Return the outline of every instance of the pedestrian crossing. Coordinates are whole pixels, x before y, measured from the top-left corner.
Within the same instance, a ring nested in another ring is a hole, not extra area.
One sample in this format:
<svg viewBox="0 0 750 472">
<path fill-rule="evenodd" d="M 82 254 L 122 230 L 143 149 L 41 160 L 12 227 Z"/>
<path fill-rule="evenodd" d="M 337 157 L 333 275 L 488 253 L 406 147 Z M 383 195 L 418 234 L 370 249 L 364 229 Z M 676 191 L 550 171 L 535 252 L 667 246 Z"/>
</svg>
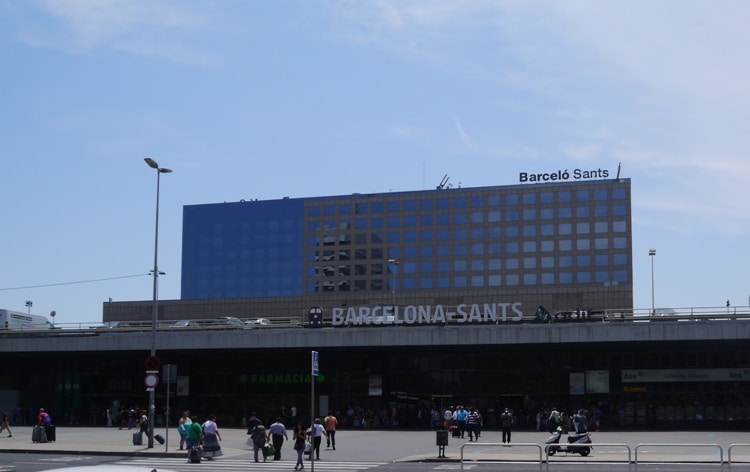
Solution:
<svg viewBox="0 0 750 472">
<path fill-rule="evenodd" d="M 218 472 L 247 471 L 271 472 L 278 471 L 293 471 L 297 460 L 270 461 L 255 463 L 252 459 L 248 460 L 228 459 L 218 458 L 213 461 L 204 461 L 200 464 L 188 464 L 184 458 L 136 458 L 117 462 L 117 464 L 172 470 L 180 472 L 193 472 L 197 470 L 207 470 L 207 466 L 211 466 L 209 470 Z M 314 463 L 314 471 L 327 472 L 356 471 L 362 471 L 386 464 L 386 462 L 355 462 L 351 461 L 335 462 L 321 460 Z M 305 460 L 304 471 L 309 471 L 311 468 L 309 460 Z"/>
</svg>

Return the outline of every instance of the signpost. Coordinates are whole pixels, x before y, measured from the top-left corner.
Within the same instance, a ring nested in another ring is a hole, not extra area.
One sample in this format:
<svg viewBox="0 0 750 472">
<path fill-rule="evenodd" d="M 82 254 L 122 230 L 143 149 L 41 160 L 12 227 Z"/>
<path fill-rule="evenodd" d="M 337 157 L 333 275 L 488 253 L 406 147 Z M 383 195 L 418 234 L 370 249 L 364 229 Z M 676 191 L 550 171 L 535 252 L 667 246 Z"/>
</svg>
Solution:
<svg viewBox="0 0 750 472">
<path fill-rule="evenodd" d="M 311 354 L 311 424 L 310 428 L 312 440 L 310 455 L 311 472 L 314 472 L 315 438 L 315 397 L 314 390 L 315 379 L 319 374 L 319 353 L 316 351 L 312 351 Z"/>
</svg>

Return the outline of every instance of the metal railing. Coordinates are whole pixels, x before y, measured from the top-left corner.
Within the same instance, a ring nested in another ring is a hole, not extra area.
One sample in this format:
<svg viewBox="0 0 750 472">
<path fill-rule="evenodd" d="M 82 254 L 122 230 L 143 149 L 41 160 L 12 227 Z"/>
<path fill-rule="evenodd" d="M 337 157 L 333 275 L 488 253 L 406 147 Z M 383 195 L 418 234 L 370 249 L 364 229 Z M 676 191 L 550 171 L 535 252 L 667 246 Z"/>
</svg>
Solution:
<svg viewBox="0 0 750 472">
<path fill-rule="evenodd" d="M 595 446 L 598 450 L 609 448 L 624 448 L 627 452 L 627 458 L 628 470 L 631 470 L 632 458 L 632 449 L 630 445 L 623 443 L 608 443 L 574 444 L 562 443 L 560 444 L 546 444 L 544 449 L 545 453 L 546 470 L 549 471 L 550 461 L 550 456 L 549 452 L 550 448 L 557 446 L 567 448 L 571 452 L 576 453 L 574 448 L 590 447 L 592 450 Z M 616 461 L 607 461 L 611 463 Z"/>
<path fill-rule="evenodd" d="M 731 471 L 732 462 L 733 464 L 732 457 L 732 450 L 735 448 L 743 447 L 748 448 L 750 448 L 750 443 L 733 443 L 728 447 L 727 452 L 727 459 L 728 467 Z"/>
<path fill-rule="evenodd" d="M 717 464 L 720 469 L 723 468 L 724 458 L 723 460 L 724 455 L 722 446 L 717 444 L 708 444 L 702 443 L 690 444 L 668 443 L 641 443 L 636 445 L 634 449 L 635 469 L 637 471 L 639 460 L 639 449 L 647 447 L 665 447 L 678 448 L 682 447 L 699 448 L 716 448 L 719 452 L 719 460 Z M 659 461 L 663 463 L 668 461 Z M 642 461 L 645 463 L 648 461 Z"/>
<path fill-rule="evenodd" d="M 463 472 L 464 468 L 464 448 L 495 447 L 526 447 L 538 449 L 539 455 L 538 461 L 539 461 L 540 472 L 542 471 L 542 445 L 535 443 L 481 443 L 478 442 L 474 443 L 466 443 L 460 446 L 460 470 Z"/>
</svg>

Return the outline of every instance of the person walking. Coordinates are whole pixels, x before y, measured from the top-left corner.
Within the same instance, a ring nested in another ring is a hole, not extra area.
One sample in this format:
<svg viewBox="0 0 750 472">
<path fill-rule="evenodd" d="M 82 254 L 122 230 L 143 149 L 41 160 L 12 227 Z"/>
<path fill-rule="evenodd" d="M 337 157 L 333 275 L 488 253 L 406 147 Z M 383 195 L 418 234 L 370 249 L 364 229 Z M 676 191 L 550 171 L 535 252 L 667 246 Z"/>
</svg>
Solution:
<svg viewBox="0 0 750 472">
<path fill-rule="evenodd" d="M 191 450 L 197 447 L 200 453 L 201 442 L 204 438 L 203 429 L 200 424 L 197 417 L 193 416 L 191 419 L 191 426 L 187 429 L 186 442 L 186 447 L 189 455 Z"/>
<path fill-rule="evenodd" d="M 192 422 L 189 416 L 189 411 L 184 411 L 181 416 L 180 420 L 178 421 L 178 425 L 177 430 L 180 437 L 179 450 L 183 450 L 186 443 L 187 437 L 188 432 L 192 423 Z"/>
<path fill-rule="evenodd" d="M 470 442 L 474 440 L 474 436 L 478 442 L 479 437 L 479 422 L 480 416 L 476 408 L 471 407 L 468 414 L 466 418 L 466 426 L 469 437 Z"/>
<path fill-rule="evenodd" d="M 274 423 L 269 427 L 269 432 L 274 449 L 274 455 L 273 460 L 276 461 L 281 460 L 281 449 L 285 439 L 288 441 L 288 437 L 286 429 L 280 417 L 278 417 Z"/>
<path fill-rule="evenodd" d="M 258 454 L 261 450 L 263 457 L 263 462 L 266 462 L 267 458 L 266 452 L 265 445 L 268 441 L 268 433 L 265 427 L 259 422 L 252 430 L 250 439 L 252 443 L 254 455 L 254 459 L 256 463 L 259 462 L 259 458 Z"/>
<path fill-rule="evenodd" d="M 503 412 L 500 416 L 500 420 L 502 431 L 502 441 L 505 445 L 505 443 L 511 443 L 511 430 L 514 420 L 512 414 L 506 406 Z"/>
<path fill-rule="evenodd" d="M 9 421 L 9 415 L 7 410 L 3 408 L 2 415 L 2 420 L 0 424 L 0 433 L 5 430 L 7 429 L 8 433 L 8 437 L 12 437 L 12 432 L 10 428 Z"/>
<path fill-rule="evenodd" d="M 295 471 L 304 469 L 303 460 L 306 442 L 306 431 L 301 421 L 299 421 L 296 426 L 293 435 L 294 449 L 297 453 L 297 461 L 295 467 Z"/>
<path fill-rule="evenodd" d="M 327 448 L 331 448 L 331 446 L 333 450 L 336 450 L 335 436 L 336 434 L 337 419 L 333 413 L 333 411 L 329 411 L 327 416 L 324 419 L 324 425 L 326 433 L 327 443 Z"/>
<path fill-rule="evenodd" d="M 208 460 L 214 460 L 215 457 L 218 457 L 223 455 L 220 444 L 221 438 L 216 421 L 216 416 L 213 414 L 209 414 L 209 419 L 202 424 L 204 436 L 203 445 L 203 456 Z"/>
<path fill-rule="evenodd" d="M 320 459 L 320 446 L 322 441 L 322 437 L 324 434 L 327 438 L 327 435 L 323 426 L 321 423 L 319 418 L 314 419 L 314 423 L 308 431 L 308 435 L 312 438 L 312 450 L 310 456 L 310 460 L 312 460 L 313 452 L 315 455 L 315 459 L 318 460 Z"/>
</svg>

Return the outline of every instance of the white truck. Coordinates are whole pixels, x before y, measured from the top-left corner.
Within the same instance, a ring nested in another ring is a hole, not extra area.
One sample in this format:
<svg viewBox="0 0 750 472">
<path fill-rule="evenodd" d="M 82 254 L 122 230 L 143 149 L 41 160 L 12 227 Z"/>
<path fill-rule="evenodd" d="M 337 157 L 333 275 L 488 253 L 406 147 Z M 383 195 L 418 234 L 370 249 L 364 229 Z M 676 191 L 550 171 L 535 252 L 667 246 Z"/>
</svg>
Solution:
<svg viewBox="0 0 750 472">
<path fill-rule="evenodd" d="M 4 309 L 0 309 L 0 331 L 7 330 L 41 330 L 52 329 L 53 327 L 52 323 L 44 316 L 20 312 Z"/>
</svg>

